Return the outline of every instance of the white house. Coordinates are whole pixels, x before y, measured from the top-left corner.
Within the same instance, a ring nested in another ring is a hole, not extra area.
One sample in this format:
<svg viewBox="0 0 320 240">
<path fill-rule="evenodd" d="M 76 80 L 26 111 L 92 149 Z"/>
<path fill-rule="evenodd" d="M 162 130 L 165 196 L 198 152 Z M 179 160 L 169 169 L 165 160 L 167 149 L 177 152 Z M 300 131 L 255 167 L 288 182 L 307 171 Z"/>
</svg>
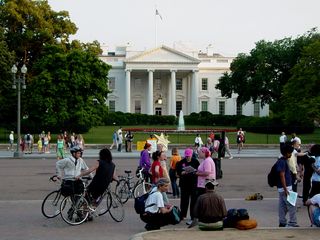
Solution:
<svg viewBox="0 0 320 240">
<path fill-rule="evenodd" d="M 226 57 L 208 51 L 205 53 L 201 52 L 185 52 L 162 45 L 160 47 L 145 51 L 140 52 L 132 51 L 129 46 L 119 47 L 113 52 L 108 52 L 99 58 L 113 67 L 109 72 L 109 87 L 112 92 L 108 95 L 107 102 L 110 111 L 118 111 L 134 113 L 140 113 L 152 115 L 178 115 L 181 109 L 187 115 L 193 112 L 208 111 L 214 114 L 229 115 L 243 114 L 249 116 L 267 116 L 269 112 L 269 106 L 261 107 L 259 102 L 255 103 L 248 103 L 241 106 L 237 106 L 236 95 L 229 99 L 222 97 L 220 91 L 215 88 L 219 78 L 225 72 L 229 70 L 233 57 Z"/>
</svg>

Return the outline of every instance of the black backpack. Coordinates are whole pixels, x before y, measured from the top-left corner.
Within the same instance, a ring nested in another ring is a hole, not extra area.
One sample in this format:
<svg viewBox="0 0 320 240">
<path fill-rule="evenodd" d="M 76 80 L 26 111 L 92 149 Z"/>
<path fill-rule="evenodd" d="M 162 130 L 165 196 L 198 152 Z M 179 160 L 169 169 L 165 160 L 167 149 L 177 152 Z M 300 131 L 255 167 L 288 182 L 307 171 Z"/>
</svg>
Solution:
<svg viewBox="0 0 320 240">
<path fill-rule="evenodd" d="M 277 186 L 277 185 L 279 178 L 279 174 L 276 168 L 276 165 L 279 160 L 272 166 L 272 167 L 268 175 L 267 176 L 268 185 L 271 187 Z"/>
<path fill-rule="evenodd" d="M 141 196 L 138 197 L 134 199 L 134 208 L 137 214 L 141 214 L 145 213 L 145 208 L 150 207 L 157 204 L 154 203 L 147 206 L 145 206 L 145 203 L 147 199 L 150 195 L 154 193 L 155 192 L 150 192 L 152 193 L 146 193 Z"/>
</svg>

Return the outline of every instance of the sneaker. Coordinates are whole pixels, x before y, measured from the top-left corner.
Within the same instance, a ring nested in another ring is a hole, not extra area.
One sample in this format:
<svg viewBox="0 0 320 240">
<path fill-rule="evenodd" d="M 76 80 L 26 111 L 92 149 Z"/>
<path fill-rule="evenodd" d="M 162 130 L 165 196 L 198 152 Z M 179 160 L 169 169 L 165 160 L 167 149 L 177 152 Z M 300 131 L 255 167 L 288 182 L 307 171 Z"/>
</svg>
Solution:
<svg viewBox="0 0 320 240">
<path fill-rule="evenodd" d="M 279 226 L 280 227 L 287 227 L 287 224 L 280 223 Z"/>
<path fill-rule="evenodd" d="M 233 156 L 230 156 L 229 159 L 233 159 Z"/>
<path fill-rule="evenodd" d="M 294 223 L 292 224 L 288 224 L 287 227 L 300 227 L 298 224 Z"/>
<path fill-rule="evenodd" d="M 192 221 L 191 219 L 187 221 L 186 224 L 187 225 L 191 225 L 193 221 L 193 219 Z"/>
</svg>

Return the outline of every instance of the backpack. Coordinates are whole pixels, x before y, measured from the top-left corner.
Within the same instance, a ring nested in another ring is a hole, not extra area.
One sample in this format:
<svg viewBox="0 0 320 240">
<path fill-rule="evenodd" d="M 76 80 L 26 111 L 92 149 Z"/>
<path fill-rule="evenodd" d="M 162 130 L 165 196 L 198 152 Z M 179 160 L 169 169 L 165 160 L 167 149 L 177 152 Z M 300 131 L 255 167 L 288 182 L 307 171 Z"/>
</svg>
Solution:
<svg viewBox="0 0 320 240">
<path fill-rule="evenodd" d="M 134 208 L 137 214 L 141 214 L 145 213 L 145 208 L 150 207 L 157 204 L 154 203 L 147 206 L 145 206 L 145 203 L 147 199 L 150 195 L 154 193 L 154 192 L 150 193 L 146 193 L 134 199 Z"/>
<path fill-rule="evenodd" d="M 268 175 L 267 176 L 268 185 L 271 187 L 277 186 L 277 185 L 279 178 L 279 173 L 277 172 L 276 165 L 278 161 L 272 166 L 272 167 Z"/>
<path fill-rule="evenodd" d="M 26 139 L 28 141 L 30 141 L 30 134 L 27 134 Z"/>
</svg>

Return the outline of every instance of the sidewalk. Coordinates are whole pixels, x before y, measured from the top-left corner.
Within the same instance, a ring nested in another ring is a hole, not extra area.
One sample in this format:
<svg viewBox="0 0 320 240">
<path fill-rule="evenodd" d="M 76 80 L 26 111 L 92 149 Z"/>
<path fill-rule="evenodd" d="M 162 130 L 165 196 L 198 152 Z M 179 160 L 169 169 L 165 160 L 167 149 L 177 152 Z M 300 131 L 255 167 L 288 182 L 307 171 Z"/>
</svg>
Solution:
<svg viewBox="0 0 320 240">
<path fill-rule="evenodd" d="M 241 240 L 258 240 L 273 239 L 282 240 L 293 239 L 314 240 L 319 238 L 319 228 L 265 228 L 248 230 L 226 229 L 222 231 L 201 231 L 195 228 L 191 229 L 170 229 L 146 232 L 140 233 L 135 235 L 130 238 L 132 240 L 148 240 L 163 239 L 186 240 L 194 240 L 199 239 L 204 240 L 208 239 L 223 240 L 228 240 L 232 239 Z"/>
<path fill-rule="evenodd" d="M 272 145 L 246 145 L 244 149 L 242 150 L 240 154 L 237 153 L 237 149 L 234 147 L 232 147 L 231 152 L 234 158 L 251 157 L 278 157 L 279 153 L 279 149 L 278 146 Z M 98 157 L 100 149 L 107 146 L 100 144 L 87 144 L 83 154 L 83 158 L 89 158 Z M 31 159 L 38 158 L 51 159 L 56 158 L 56 153 L 52 145 L 50 153 L 42 153 L 34 152 L 31 154 L 24 154 L 23 158 L 28 159 L 33 158 Z M 121 153 L 114 149 L 111 151 L 114 158 L 139 158 L 141 152 L 134 150 L 131 152 L 125 152 L 123 149 Z M 8 144 L 0 144 L 0 158 L 13 158 L 13 151 L 7 150 Z M 178 147 L 181 156 L 184 156 L 184 149 L 189 146 L 183 145 L 169 145 L 169 149 L 167 152 L 167 157 L 171 157 L 171 149 L 174 147 Z M 108 148 L 111 145 L 107 145 Z M 135 144 L 133 148 L 135 150 Z M 67 155 L 69 152 L 67 149 Z M 36 151 L 36 148 L 33 149 Z"/>
</svg>

